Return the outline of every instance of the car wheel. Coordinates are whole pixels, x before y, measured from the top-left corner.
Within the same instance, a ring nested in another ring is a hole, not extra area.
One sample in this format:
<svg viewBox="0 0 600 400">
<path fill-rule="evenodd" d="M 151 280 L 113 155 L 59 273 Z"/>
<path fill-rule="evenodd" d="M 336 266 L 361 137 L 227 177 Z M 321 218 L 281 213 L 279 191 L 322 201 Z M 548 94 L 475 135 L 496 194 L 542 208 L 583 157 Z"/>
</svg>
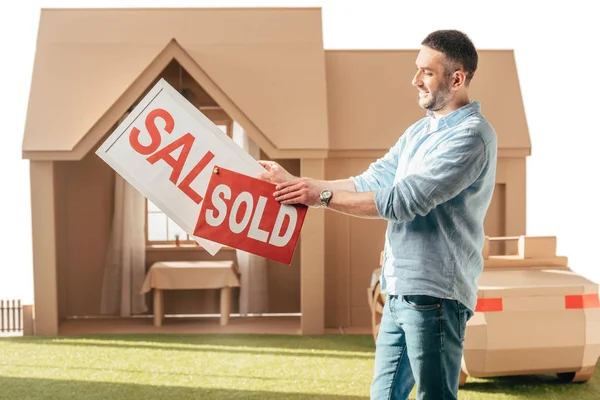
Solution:
<svg viewBox="0 0 600 400">
<path fill-rule="evenodd" d="M 593 375 L 596 367 L 587 367 L 575 372 L 557 373 L 558 379 L 564 382 L 585 382 L 589 380 Z"/>
</svg>

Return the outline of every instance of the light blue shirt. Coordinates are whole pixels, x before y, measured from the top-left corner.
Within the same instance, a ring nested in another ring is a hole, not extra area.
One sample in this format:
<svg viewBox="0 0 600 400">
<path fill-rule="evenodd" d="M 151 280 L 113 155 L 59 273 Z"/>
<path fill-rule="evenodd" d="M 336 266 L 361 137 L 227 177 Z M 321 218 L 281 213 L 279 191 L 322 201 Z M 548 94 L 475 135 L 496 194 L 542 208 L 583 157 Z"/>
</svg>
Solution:
<svg viewBox="0 0 600 400">
<path fill-rule="evenodd" d="M 479 102 L 472 102 L 439 119 L 437 128 L 430 130 L 431 114 L 409 127 L 387 154 L 370 165 L 367 171 L 352 178 L 358 192 L 374 191 L 376 208 L 380 216 L 388 221 L 384 250 L 384 261 L 381 277 L 382 292 L 394 295 L 420 294 L 457 300 L 474 311 L 477 299 L 477 283 L 483 269 L 484 219 L 492 197 L 495 184 L 497 157 L 497 139 L 495 131 L 481 113 Z"/>
</svg>

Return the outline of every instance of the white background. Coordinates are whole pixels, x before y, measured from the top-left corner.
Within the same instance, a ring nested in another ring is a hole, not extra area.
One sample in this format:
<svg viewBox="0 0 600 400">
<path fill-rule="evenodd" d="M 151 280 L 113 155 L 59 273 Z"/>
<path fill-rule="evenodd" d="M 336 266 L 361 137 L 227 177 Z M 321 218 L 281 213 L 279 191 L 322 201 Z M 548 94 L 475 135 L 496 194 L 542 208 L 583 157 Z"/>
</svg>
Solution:
<svg viewBox="0 0 600 400">
<path fill-rule="evenodd" d="M 600 98 L 600 74 L 598 62 L 600 39 L 595 1 L 542 2 L 522 1 L 370 1 L 351 2 L 347 0 L 329 1 L 102 1 L 85 1 L 86 7 L 209 7 L 323 6 L 323 36 L 325 49 L 418 49 L 420 41 L 433 30 L 451 28 L 465 31 L 480 49 L 514 49 L 533 150 L 527 161 L 527 233 L 533 235 L 558 235 L 558 253 L 569 257 L 571 268 L 596 282 L 600 282 L 599 208 L 597 191 L 600 156 L 598 150 L 600 129 L 597 117 Z M 0 155 L 1 192 L 0 203 L 0 298 L 20 298 L 32 302 L 32 275 L 30 198 L 28 161 L 21 160 L 21 148 L 39 20 L 40 8 L 81 7 L 81 1 L 23 1 L 10 3 L 0 15 L 2 95 L 0 99 L 1 136 Z M 407 127 L 398 126 L 399 134 Z"/>
</svg>

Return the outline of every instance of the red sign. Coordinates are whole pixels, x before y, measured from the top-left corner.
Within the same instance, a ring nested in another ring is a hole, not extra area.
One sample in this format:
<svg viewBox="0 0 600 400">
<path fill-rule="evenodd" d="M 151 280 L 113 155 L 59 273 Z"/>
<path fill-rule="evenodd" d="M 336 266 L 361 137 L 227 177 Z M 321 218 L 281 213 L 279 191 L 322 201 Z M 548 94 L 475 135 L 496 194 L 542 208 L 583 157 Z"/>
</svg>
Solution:
<svg viewBox="0 0 600 400">
<path fill-rule="evenodd" d="M 196 236 L 267 258 L 290 265 L 307 211 L 307 206 L 296 206 L 282 205 L 274 199 L 275 185 L 271 183 L 226 169 L 215 167 L 207 189 L 194 232 Z"/>
</svg>

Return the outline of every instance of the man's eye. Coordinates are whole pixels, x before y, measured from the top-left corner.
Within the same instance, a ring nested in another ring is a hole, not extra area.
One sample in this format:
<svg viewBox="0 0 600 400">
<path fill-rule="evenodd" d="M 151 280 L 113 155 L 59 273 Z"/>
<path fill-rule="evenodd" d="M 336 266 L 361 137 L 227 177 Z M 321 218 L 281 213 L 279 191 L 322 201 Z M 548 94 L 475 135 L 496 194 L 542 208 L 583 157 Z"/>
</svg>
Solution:
<svg viewBox="0 0 600 400">
<path fill-rule="evenodd" d="M 428 76 L 433 76 L 433 73 L 429 72 L 426 72 L 425 75 Z"/>
</svg>

